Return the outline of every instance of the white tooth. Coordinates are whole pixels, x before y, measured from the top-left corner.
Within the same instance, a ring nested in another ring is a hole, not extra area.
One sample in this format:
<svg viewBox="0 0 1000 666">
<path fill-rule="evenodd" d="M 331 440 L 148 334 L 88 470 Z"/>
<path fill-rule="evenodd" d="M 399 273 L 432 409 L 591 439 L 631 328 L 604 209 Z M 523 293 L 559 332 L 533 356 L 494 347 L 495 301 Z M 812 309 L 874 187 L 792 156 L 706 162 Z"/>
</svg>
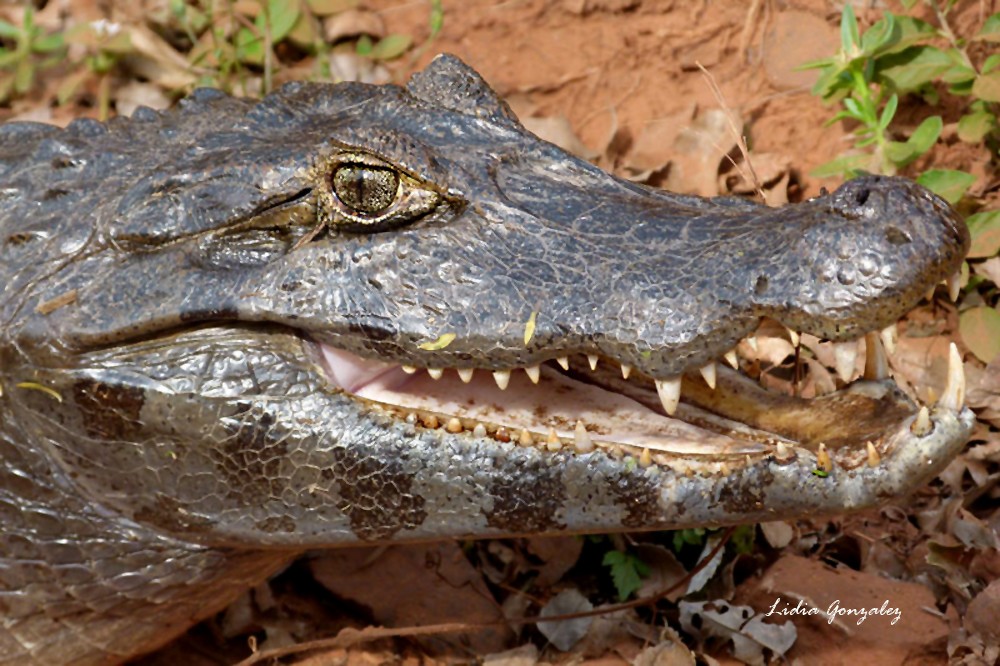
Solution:
<svg viewBox="0 0 1000 666">
<path fill-rule="evenodd" d="M 881 460 L 880 456 L 872 441 L 868 441 L 866 444 L 867 452 L 867 461 L 869 466 L 874 468 L 879 466 Z"/>
<path fill-rule="evenodd" d="M 929 411 L 926 406 L 922 406 L 917 416 L 911 425 L 911 431 L 919 437 L 925 436 L 931 432 L 932 428 L 932 424 L 930 418 Z"/>
<path fill-rule="evenodd" d="M 715 389 L 716 385 L 716 365 L 714 362 L 710 362 L 701 368 L 700 367 L 700 372 L 706 383 L 711 389 Z"/>
<path fill-rule="evenodd" d="M 933 302 L 934 297 L 936 290 L 937 285 L 932 285 L 934 286 L 929 287 L 925 295 L 926 301 Z"/>
<path fill-rule="evenodd" d="M 898 340 L 898 332 L 896 324 L 892 324 L 880 331 L 880 337 L 887 353 L 891 355 L 895 353 L 896 347 Z"/>
<path fill-rule="evenodd" d="M 486 437 L 487 433 L 485 426 L 481 423 L 478 423 L 473 430 L 473 436 L 478 438 L 482 438 Z"/>
<path fill-rule="evenodd" d="M 789 338 L 793 347 L 798 347 L 800 342 L 800 337 L 798 333 L 790 328 L 786 328 Z"/>
<path fill-rule="evenodd" d="M 462 368 L 457 371 L 460 378 L 463 383 L 468 383 L 472 380 L 474 373 L 474 368 Z"/>
<path fill-rule="evenodd" d="M 960 411 L 964 405 L 965 391 L 965 378 L 962 360 L 955 343 L 950 343 L 946 386 L 938 404 L 953 411 Z"/>
<path fill-rule="evenodd" d="M 652 463 L 652 459 L 650 451 L 648 448 L 643 448 L 643 449 L 638 460 L 639 467 L 645 468 L 649 467 Z"/>
<path fill-rule="evenodd" d="M 845 383 L 849 382 L 853 379 L 858 353 L 858 341 L 847 341 L 849 342 L 834 343 L 833 349 L 835 366 L 837 374 Z"/>
<path fill-rule="evenodd" d="M 632 370 L 631 366 L 625 364 L 621 364 L 621 369 L 622 375 L 624 379 L 628 379 Z"/>
<path fill-rule="evenodd" d="M 533 366 L 524 368 L 526 373 L 533 384 L 538 384 L 540 377 L 540 367 L 537 365 Z"/>
<path fill-rule="evenodd" d="M 498 387 L 502 390 L 506 390 L 510 380 L 511 374 L 509 370 L 499 370 L 492 373 Z"/>
<path fill-rule="evenodd" d="M 598 355 L 587 355 L 588 360 L 591 370 L 596 370 L 597 365 L 598 361 Z"/>
<path fill-rule="evenodd" d="M 755 335 L 750 335 L 745 339 L 749 347 L 756 353 L 758 352 L 758 343 Z"/>
<path fill-rule="evenodd" d="M 679 402 L 681 390 L 681 377 L 664 380 L 655 380 L 656 389 L 664 409 L 668 415 L 673 415 L 676 411 Z"/>
<path fill-rule="evenodd" d="M 417 368 L 412 366 L 404 365 L 402 366 L 401 366 L 403 371 L 408 374 L 413 374 L 417 372 Z"/>
<path fill-rule="evenodd" d="M 427 368 L 427 372 L 432 378 L 436 380 L 440 379 L 443 375 L 443 369 L 437 368 Z"/>
<path fill-rule="evenodd" d="M 735 370 L 739 370 L 739 363 L 735 348 L 724 353 L 724 358 Z"/>
<path fill-rule="evenodd" d="M 569 364 L 568 357 L 564 356 L 556 358 L 557 363 L 565 370 L 569 371 Z"/>
<path fill-rule="evenodd" d="M 546 443 L 546 449 L 551 452 L 558 452 L 562 447 L 562 443 L 554 429 L 550 428 L 548 437 Z"/>
<path fill-rule="evenodd" d="M 577 452 L 582 453 L 588 453 L 594 450 L 595 447 L 589 433 L 586 429 L 582 421 L 577 421 L 574 431 L 574 447 Z"/>
<path fill-rule="evenodd" d="M 786 444 L 782 441 L 778 441 L 776 448 L 776 458 L 779 460 L 784 460 L 788 458 L 790 453 L 788 448 Z"/>
<path fill-rule="evenodd" d="M 954 302 L 957 301 L 960 293 L 961 285 L 961 276 L 960 272 L 956 272 L 956 273 L 948 277 L 946 281 L 950 299 Z"/>
<path fill-rule="evenodd" d="M 864 378 L 868 380 L 880 380 L 885 379 L 889 376 L 889 372 L 887 356 L 879 335 L 874 333 L 869 333 L 865 335 L 866 347 L 866 357 L 864 374 Z"/>
</svg>

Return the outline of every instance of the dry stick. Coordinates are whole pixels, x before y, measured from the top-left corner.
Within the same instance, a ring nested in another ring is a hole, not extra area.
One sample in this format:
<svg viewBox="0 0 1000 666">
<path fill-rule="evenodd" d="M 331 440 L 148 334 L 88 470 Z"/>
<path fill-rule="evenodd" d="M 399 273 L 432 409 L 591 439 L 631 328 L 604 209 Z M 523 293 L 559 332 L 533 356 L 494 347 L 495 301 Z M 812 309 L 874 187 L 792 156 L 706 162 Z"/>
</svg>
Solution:
<svg viewBox="0 0 1000 666">
<path fill-rule="evenodd" d="M 760 0 L 753 0 L 747 12 L 742 30 L 740 36 L 738 47 L 738 52 L 744 61 L 748 61 L 747 55 L 750 39 L 760 6 Z"/>
<path fill-rule="evenodd" d="M 700 62 L 696 61 L 697 66 L 705 77 L 717 101 L 725 114 L 732 133 L 736 139 L 737 144 L 749 170 L 750 179 L 753 184 L 757 193 L 766 205 L 767 198 L 761 183 L 752 163 L 746 143 L 745 137 L 735 124 L 733 110 L 726 102 L 712 75 Z M 733 160 L 726 153 L 726 157 L 740 173 L 746 179 L 747 173 Z"/>
<path fill-rule="evenodd" d="M 521 625 L 542 622 L 553 622 L 605 615 L 656 603 L 674 591 L 689 583 L 692 578 L 708 565 L 729 541 L 736 527 L 728 527 L 714 548 L 686 575 L 669 587 L 651 596 L 627 602 L 605 606 L 593 610 L 543 617 L 539 616 L 473 623 L 449 623 L 399 628 L 369 627 L 359 630 L 351 628 L 345 629 L 333 637 L 257 652 L 234 666 L 250 666 L 266 659 L 273 659 L 320 649 L 346 648 L 356 644 L 382 639 L 456 633 L 507 625 Z"/>
</svg>

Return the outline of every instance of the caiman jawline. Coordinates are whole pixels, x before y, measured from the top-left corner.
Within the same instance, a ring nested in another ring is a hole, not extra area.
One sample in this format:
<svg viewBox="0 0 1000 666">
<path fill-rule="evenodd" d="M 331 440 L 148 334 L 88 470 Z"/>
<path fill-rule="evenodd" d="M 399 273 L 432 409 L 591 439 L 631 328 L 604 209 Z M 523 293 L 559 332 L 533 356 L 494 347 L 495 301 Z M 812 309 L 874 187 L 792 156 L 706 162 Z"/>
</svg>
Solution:
<svg viewBox="0 0 1000 666">
<path fill-rule="evenodd" d="M 810 399 L 790 396 L 762 388 L 757 382 L 721 364 L 685 374 L 682 400 L 668 417 L 660 383 L 631 368 L 614 369 L 590 356 L 559 357 L 525 372 L 463 371 L 432 369 L 417 372 L 400 364 L 369 360 L 321 343 L 324 372 L 333 386 L 399 418 L 427 427 L 560 451 L 588 453 L 598 447 L 613 455 L 632 454 L 642 464 L 676 462 L 678 457 L 719 460 L 767 455 L 787 458 L 797 446 L 810 450 L 821 460 L 828 450 L 837 454 L 841 465 L 876 464 L 900 434 L 908 430 L 919 438 L 933 431 L 932 412 L 904 396 L 889 376 L 883 340 L 891 343 L 892 335 L 867 334 L 865 369 L 861 377 L 838 391 Z M 959 353 L 953 344 L 949 355 L 947 388 L 933 410 L 961 411 L 964 398 L 964 374 Z"/>
</svg>

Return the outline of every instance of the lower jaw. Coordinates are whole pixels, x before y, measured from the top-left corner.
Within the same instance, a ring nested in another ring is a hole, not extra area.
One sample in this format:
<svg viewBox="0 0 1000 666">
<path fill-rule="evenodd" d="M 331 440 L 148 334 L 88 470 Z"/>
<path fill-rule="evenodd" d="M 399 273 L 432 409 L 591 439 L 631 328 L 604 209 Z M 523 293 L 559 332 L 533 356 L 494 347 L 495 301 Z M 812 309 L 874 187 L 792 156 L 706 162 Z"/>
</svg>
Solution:
<svg viewBox="0 0 1000 666">
<path fill-rule="evenodd" d="M 718 367 L 713 389 L 697 371 L 684 375 L 682 400 L 671 417 L 662 408 L 653 380 L 635 373 L 626 380 L 604 364 L 597 368 L 583 356 L 575 357 L 567 373 L 550 364 L 543 365 L 535 376 L 520 372 L 495 382 L 486 370 L 463 376 L 453 370 L 412 373 L 398 365 L 371 361 L 319 344 L 330 383 L 372 407 L 421 426 L 555 451 L 567 450 L 583 454 L 598 449 L 615 456 L 632 455 L 641 465 L 675 463 L 680 458 L 728 460 L 789 453 L 799 446 L 825 455 L 827 450 L 838 456 L 842 465 L 874 464 L 897 434 L 909 427 L 918 436 L 932 427 L 927 411 L 902 394 L 885 374 L 886 363 L 870 357 L 868 379 L 858 380 L 835 392 L 809 399 L 769 391 L 736 371 Z M 960 412 L 964 380 L 959 363 L 950 362 L 949 387 L 938 404 Z"/>
</svg>

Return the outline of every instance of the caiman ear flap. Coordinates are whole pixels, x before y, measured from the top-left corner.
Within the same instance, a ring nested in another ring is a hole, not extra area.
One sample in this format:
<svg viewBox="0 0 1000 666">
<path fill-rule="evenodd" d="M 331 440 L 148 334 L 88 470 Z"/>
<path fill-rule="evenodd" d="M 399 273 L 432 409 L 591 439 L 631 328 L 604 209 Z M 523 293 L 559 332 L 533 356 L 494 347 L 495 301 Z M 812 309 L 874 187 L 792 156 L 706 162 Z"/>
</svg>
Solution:
<svg viewBox="0 0 1000 666">
<path fill-rule="evenodd" d="M 413 75 L 407 85 L 407 91 L 419 100 L 457 112 L 497 123 L 520 126 L 518 119 L 508 105 L 495 93 L 478 73 L 452 54 L 442 54 L 437 56 L 424 70 Z"/>
</svg>

